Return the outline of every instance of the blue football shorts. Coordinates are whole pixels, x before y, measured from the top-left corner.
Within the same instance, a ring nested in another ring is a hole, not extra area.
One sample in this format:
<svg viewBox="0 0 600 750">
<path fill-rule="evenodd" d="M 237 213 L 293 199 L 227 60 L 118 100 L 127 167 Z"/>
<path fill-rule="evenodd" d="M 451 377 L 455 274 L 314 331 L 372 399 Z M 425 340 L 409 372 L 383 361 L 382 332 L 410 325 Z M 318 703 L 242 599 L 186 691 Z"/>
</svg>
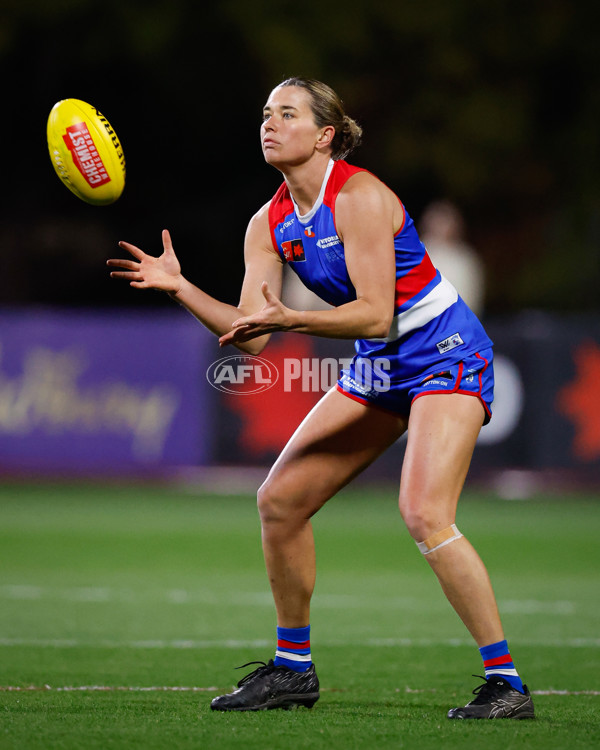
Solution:
<svg viewBox="0 0 600 750">
<path fill-rule="evenodd" d="M 467 356 L 459 362 L 449 365 L 434 365 L 428 370 L 408 379 L 398 380 L 393 378 L 388 359 L 368 359 L 357 356 L 352 360 L 348 369 L 343 371 L 337 383 L 337 389 L 345 395 L 359 402 L 379 407 L 396 415 L 408 417 L 413 400 L 428 394 L 455 393 L 473 395 L 481 401 L 485 411 L 484 425 L 490 421 L 494 387 L 493 352 L 491 348 Z"/>
</svg>

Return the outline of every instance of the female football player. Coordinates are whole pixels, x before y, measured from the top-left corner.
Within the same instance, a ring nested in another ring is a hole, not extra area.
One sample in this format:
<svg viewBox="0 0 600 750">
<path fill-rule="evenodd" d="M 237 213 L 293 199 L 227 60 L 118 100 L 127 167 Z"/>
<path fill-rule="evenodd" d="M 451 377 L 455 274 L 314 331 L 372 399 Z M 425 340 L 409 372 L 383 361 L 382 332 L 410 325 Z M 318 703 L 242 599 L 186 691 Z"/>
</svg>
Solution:
<svg viewBox="0 0 600 750">
<path fill-rule="evenodd" d="M 274 331 L 292 331 L 316 336 L 355 339 L 356 354 L 348 370 L 304 419 L 272 468 L 258 494 L 264 555 L 277 615 L 277 644 L 274 658 L 242 679 L 235 691 L 212 700 L 214 710 L 252 710 L 313 704 L 319 698 L 319 684 L 310 653 L 310 603 L 315 581 L 315 557 L 311 518 L 327 501 L 407 431 L 408 435 L 400 482 L 399 509 L 411 535 L 438 578 L 444 592 L 479 647 L 484 662 L 485 682 L 468 705 L 450 710 L 449 718 L 532 718 L 534 705 L 510 658 L 489 577 L 479 556 L 454 523 L 457 505 L 481 426 L 489 420 L 493 387 L 492 344 L 482 326 L 451 285 L 433 266 L 410 218 L 398 197 L 373 175 L 344 161 L 361 140 L 361 127 L 345 114 L 338 94 L 321 82 L 293 77 L 279 84 L 271 93 L 262 112 L 261 141 L 265 161 L 281 172 L 284 181 L 279 190 L 250 220 L 245 239 L 245 274 L 238 306 L 226 305 L 203 292 L 183 276 L 167 230 L 163 231 L 163 253 L 157 258 L 124 241 L 119 244 L 134 260 L 109 260 L 113 277 L 129 280 L 132 287 L 164 290 L 218 336 L 222 347 L 230 343 L 253 355 L 260 353 Z M 332 308 L 306 311 L 290 309 L 280 301 L 282 270 L 285 263 Z"/>
</svg>

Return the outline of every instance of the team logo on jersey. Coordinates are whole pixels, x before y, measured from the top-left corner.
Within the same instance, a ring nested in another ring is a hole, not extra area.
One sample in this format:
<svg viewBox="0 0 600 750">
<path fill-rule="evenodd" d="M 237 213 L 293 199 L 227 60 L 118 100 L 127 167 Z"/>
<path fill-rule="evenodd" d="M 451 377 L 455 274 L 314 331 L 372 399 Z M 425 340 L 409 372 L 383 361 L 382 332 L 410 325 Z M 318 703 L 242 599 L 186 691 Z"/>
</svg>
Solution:
<svg viewBox="0 0 600 750">
<path fill-rule="evenodd" d="M 313 237 L 315 236 L 315 232 L 313 231 L 313 227 L 312 225 L 305 227 L 304 234 L 308 237 Z"/>
<path fill-rule="evenodd" d="M 301 239 L 296 239 L 282 242 L 282 248 L 285 259 L 288 262 L 298 262 L 306 260 L 303 244 Z"/>
</svg>

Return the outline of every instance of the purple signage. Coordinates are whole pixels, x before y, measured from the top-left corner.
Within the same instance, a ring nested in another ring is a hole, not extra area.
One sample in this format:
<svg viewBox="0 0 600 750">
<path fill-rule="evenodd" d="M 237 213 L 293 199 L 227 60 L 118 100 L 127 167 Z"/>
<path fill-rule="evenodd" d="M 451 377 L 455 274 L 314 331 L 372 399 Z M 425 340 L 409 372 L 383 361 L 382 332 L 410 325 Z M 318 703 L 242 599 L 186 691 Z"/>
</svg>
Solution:
<svg viewBox="0 0 600 750">
<path fill-rule="evenodd" d="M 176 466 L 206 464 L 210 459 L 210 405 L 215 401 L 205 376 L 214 348 L 214 337 L 183 311 L 140 313 L 116 311 L 42 310 L 0 311 L 0 471 L 67 473 L 154 471 Z"/>
</svg>

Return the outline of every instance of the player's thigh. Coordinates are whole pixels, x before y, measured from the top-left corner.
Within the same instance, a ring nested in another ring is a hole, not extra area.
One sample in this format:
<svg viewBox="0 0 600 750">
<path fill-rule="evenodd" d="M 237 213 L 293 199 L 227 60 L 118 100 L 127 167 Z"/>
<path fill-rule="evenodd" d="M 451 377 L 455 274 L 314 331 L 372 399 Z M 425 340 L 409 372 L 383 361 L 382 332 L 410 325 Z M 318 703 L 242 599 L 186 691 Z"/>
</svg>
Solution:
<svg viewBox="0 0 600 750">
<path fill-rule="evenodd" d="M 413 402 L 409 421 L 407 445 L 403 465 L 400 490 L 400 509 L 411 533 L 422 538 L 433 531 L 445 528 L 454 522 L 457 504 L 469 467 L 475 445 L 485 414 L 483 406 L 477 397 L 456 393 L 452 394 L 432 394 L 420 397 Z"/>
<path fill-rule="evenodd" d="M 273 466 L 259 493 L 259 503 L 262 511 L 280 514 L 298 514 L 309 518 L 331 497 L 371 463 L 406 430 L 406 419 L 356 401 L 333 389 L 323 397 L 302 422 Z"/>
</svg>

